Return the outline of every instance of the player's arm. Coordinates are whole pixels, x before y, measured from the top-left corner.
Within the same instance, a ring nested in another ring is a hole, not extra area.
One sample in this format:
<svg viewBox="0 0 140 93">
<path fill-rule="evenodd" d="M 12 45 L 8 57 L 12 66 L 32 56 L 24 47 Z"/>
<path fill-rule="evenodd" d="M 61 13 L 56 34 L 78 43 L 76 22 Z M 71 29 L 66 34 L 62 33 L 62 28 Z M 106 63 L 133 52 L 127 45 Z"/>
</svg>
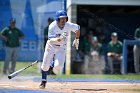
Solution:
<svg viewBox="0 0 140 93">
<path fill-rule="evenodd" d="M 75 33 L 75 39 L 79 39 L 80 35 L 80 30 L 77 30 Z"/>
<path fill-rule="evenodd" d="M 79 43 L 80 31 L 80 26 L 77 24 L 75 24 L 71 23 L 71 31 L 75 32 L 75 40 L 73 42 L 72 46 L 76 46 L 75 47 L 78 51 Z"/>
<path fill-rule="evenodd" d="M 68 34 L 69 33 L 65 32 L 63 33 L 59 36 L 52 38 L 48 39 L 51 41 L 49 42 L 53 44 L 56 43 L 61 42 L 63 40 L 67 38 Z"/>
<path fill-rule="evenodd" d="M 49 42 L 52 44 L 53 44 L 63 41 L 59 38 L 52 38 L 48 40 L 50 41 Z"/>
<path fill-rule="evenodd" d="M 6 41 L 7 41 L 6 32 L 8 28 L 4 28 L 0 33 L 0 37 L 2 38 Z"/>
<path fill-rule="evenodd" d="M 19 40 L 23 39 L 24 37 L 25 39 L 25 36 L 22 31 L 18 29 L 19 33 Z"/>
<path fill-rule="evenodd" d="M 7 37 L 3 35 L 1 34 L 3 33 L 0 33 L 0 37 L 4 39 L 6 41 L 7 41 Z"/>
<path fill-rule="evenodd" d="M 48 41 L 46 42 L 53 44 L 57 43 L 59 41 L 56 34 L 54 29 L 51 27 L 54 25 L 52 25 L 48 27 Z"/>
<path fill-rule="evenodd" d="M 80 31 L 81 30 L 76 30 L 75 33 L 75 40 L 73 41 L 73 45 L 71 46 L 75 46 L 75 47 L 78 51 L 79 43 Z"/>
<path fill-rule="evenodd" d="M 55 44 L 60 42 L 68 36 L 68 33 L 65 32 L 59 35 L 57 35 L 55 30 L 57 29 L 54 29 L 49 26 L 48 35 L 48 42 L 52 44 Z"/>
</svg>

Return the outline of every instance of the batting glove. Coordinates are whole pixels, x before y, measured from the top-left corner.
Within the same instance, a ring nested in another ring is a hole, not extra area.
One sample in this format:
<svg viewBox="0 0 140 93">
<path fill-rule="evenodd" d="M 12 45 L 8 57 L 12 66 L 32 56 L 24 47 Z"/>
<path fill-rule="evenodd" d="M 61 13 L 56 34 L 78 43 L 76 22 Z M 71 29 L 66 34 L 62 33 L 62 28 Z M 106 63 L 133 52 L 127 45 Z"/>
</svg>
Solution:
<svg viewBox="0 0 140 93">
<path fill-rule="evenodd" d="M 60 39 L 66 39 L 68 35 L 68 33 L 67 32 L 63 32 L 60 36 Z"/>
<path fill-rule="evenodd" d="M 75 39 L 73 42 L 73 45 L 71 46 L 75 46 L 75 47 L 78 51 L 79 43 L 79 39 Z"/>
</svg>

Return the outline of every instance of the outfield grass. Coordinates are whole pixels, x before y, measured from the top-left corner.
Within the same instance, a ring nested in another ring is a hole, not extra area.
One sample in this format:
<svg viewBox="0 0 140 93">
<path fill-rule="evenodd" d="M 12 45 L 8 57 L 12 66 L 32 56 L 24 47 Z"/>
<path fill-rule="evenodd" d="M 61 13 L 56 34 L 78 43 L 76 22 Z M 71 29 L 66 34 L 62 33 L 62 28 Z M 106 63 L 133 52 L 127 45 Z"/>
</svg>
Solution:
<svg viewBox="0 0 140 93">
<path fill-rule="evenodd" d="M 140 89 L 125 89 L 126 92 L 126 90 L 129 91 L 138 93 L 139 92 L 140 93 Z"/>
<path fill-rule="evenodd" d="M 39 75 L 40 73 L 38 68 L 39 66 L 37 64 L 27 69 L 20 74 L 29 75 Z M 16 66 L 16 70 L 18 70 L 27 66 L 31 64 L 33 62 L 17 62 Z M 3 67 L 3 63 L 4 62 L 0 61 L 0 73 L 2 73 Z"/>
<path fill-rule="evenodd" d="M 90 74 L 86 75 L 88 74 L 73 74 L 69 75 L 59 75 L 55 76 L 55 75 L 51 77 L 58 78 L 91 78 L 95 79 L 93 78 L 100 79 L 114 79 L 121 80 L 119 79 L 124 80 L 122 79 L 127 80 L 140 80 L 140 75 L 131 74 L 123 75 L 118 74 L 118 75 L 103 74 L 94 74 L 88 75 Z M 40 76 L 41 75 L 38 68 L 40 66 L 37 65 L 35 65 L 31 67 L 22 72 L 21 74 L 33 76 Z M 29 65 L 30 64 L 32 63 L 30 62 L 17 62 L 16 70 L 18 70 Z M 2 73 L 3 66 L 3 62 L 0 62 L 0 73 Z"/>
<path fill-rule="evenodd" d="M 130 74 L 126 75 L 116 75 L 102 74 L 94 74 L 88 75 L 90 74 L 86 75 L 88 74 L 70 74 L 72 75 L 67 75 L 55 76 L 53 77 L 60 78 L 91 78 L 95 79 L 93 78 L 98 79 L 108 79 L 121 80 L 140 80 L 140 75 L 131 75 L 133 74 L 129 75 Z"/>
</svg>

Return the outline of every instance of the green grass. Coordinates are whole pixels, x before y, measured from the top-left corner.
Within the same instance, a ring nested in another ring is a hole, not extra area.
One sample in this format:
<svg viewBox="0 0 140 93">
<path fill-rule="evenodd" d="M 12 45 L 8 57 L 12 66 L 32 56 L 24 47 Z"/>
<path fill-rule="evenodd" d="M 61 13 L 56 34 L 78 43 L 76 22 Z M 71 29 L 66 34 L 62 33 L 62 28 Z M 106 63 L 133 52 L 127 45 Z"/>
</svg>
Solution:
<svg viewBox="0 0 140 93">
<path fill-rule="evenodd" d="M 127 90 L 128 91 L 139 92 L 140 92 L 140 89 L 125 89 L 125 92 Z"/>
<path fill-rule="evenodd" d="M 31 67 L 30 67 L 24 71 L 23 70 L 22 74 L 33 75 L 39 75 L 39 69 L 37 64 L 35 65 Z M 23 68 L 31 64 L 31 62 L 26 62 L 28 63 L 24 62 L 19 62 L 17 65 L 16 70 Z"/>
<path fill-rule="evenodd" d="M 119 79 L 124 80 L 140 80 L 140 75 L 131 75 L 133 74 L 129 75 L 130 74 L 126 75 L 111 75 L 107 74 L 109 75 L 105 74 L 100 74 L 102 75 L 94 74 L 90 75 L 78 74 L 73 74 L 71 75 L 66 75 L 54 76 L 52 77 L 61 78 L 91 78 L 95 79 L 93 78 L 100 79 L 108 79 L 121 80 Z"/>
<path fill-rule="evenodd" d="M 28 75 L 39 75 L 40 74 L 39 71 L 37 63 L 36 65 L 35 65 L 31 67 L 30 67 L 21 73 L 21 74 Z M 17 62 L 16 67 L 16 71 L 27 66 L 31 64 L 33 62 Z M 3 69 L 3 62 L 0 61 L 0 73 L 2 73 Z"/>
<path fill-rule="evenodd" d="M 95 79 L 93 78 L 100 79 L 116 79 L 117 80 L 121 79 L 124 80 L 122 79 L 127 80 L 140 80 L 140 75 L 133 74 L 121 75 L 120 74 L 116 75 L 102 74 L 94 74 L 88 75 L 90 74 L 86 75 L 88 74 L 72 74 L 70 75 L 61 75 L 53 76 L 51 77 L 58 78 L 91 78 Z M 32 76 L 40 76 L 41 75 L 38 68 L 38 65 L 37 64 L 27 69 L 20 74 L 22 74 Z M 31 64 L 31 62 L 17 62 L 16 69 L 17 70 L 18 70 Z M 3 66 L 3 62 L 1 60 L 0 62 L 0 73 L 2 73 Z"/>
</svg>

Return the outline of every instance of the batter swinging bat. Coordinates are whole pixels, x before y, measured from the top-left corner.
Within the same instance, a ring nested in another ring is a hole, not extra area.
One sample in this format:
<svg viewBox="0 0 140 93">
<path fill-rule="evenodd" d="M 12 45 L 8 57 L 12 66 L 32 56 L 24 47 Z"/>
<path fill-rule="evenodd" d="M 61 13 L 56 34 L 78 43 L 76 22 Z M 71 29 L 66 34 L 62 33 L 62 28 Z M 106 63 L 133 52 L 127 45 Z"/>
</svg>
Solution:
<svg viewBox="0 0 140 93">
<path fill-rule="evenodd" d="M 13 74 L 8 75 L 8 78 L 11 79 L 16 76 L 23 71 L 37 63 L 38 63 L 37 59 L 36 61 L 29 65 L 21 69 L 17 70 L 18 71 L 11 73 Z"/>
</svg>

